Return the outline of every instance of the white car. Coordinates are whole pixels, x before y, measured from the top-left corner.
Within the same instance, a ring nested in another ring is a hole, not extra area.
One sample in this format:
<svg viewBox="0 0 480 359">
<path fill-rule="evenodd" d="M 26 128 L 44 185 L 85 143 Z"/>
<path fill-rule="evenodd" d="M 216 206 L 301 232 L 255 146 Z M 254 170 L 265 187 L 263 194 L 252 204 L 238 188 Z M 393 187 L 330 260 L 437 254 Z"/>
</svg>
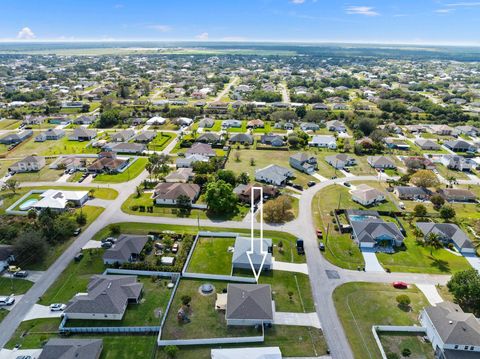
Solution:
<svg viewBox="0 0 480 359">
<path fill-rule="evenodd" d="M 64 304 L 58 303 L 54 303 L 56 304 L 51 304 L 50 306 L 50 310 L 53 311 L 63 311 L 66 307 L 66 305 Z"/>
<path fill-rule="evenodd" d="M 13 294 L 9 296 L 1 296 L 0 299 L 0 306 L 9 306 L 14 304 L 15 300 Z"/>
</svg>

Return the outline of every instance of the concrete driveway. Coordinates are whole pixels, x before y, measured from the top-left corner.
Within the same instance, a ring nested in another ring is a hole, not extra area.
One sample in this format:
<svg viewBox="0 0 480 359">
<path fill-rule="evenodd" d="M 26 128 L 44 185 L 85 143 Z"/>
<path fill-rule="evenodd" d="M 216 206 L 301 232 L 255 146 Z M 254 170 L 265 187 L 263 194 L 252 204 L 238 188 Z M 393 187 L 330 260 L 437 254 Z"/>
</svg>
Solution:
<svg viewBox="0 0 480 359">
<path fill-rule="evenodd" d="M 35 283 L 35 282 L 39 280 L 44 273 L 44 271 L 28 271 L 28 276 L 25 278 L 19 278 L 21 279 L 28 280 Z M 3 274 L 2 273 L 2 277 L 10 279 L 11 278 L 11 274 L 7 272 Z M 13 277 L 12 279 L 13 281 L 17 280 L 17 278 Z"/>
<path fill-rule="evenodd" d="M 469 256 L 465 256 L 465 259 L 469 262 L 472 267 L 479 271 L 480 271 L 480 259 L 479 257 Z"/>
<path fill-rule="evenodd" d="M 101 241 L 91 240 L 90 240 L 81 248 L 84 249 L 94 249 L 101 248 Z"/>
<path fill-rule="evenodd" d="M 42 349 L 29 349 L 21 350 L 23 349 L 15 350 L 1 349 L 0 352 L 0 359 L 15 359 L 20 356 L 30 356 L 34 359 L 38 358 L 40 355 L 42 351 Z"/>
<path fill-rule="evenodd" d="M 302 273 L 308 275 L 308 267 L 306 263 L 294 263 L 278 261 L 274 260 L 273 263 L 273 269 L 275 270 L 293 272 Z"/>
<path fill-rule="evenodd" d="M 24 320 L 27 320 L 43 318 L 60 318 L 63 313 L 63 311 L 51 311 L 49 307 L 43 305 L 35 304 L 27 314 Z"/>
<path fill-rule="evenodd" d="M 437 290 L 435 285 L 431 284 L 416 284 L 416 286 L 420 289 L 427 299 L 431 305 L 435 305 L 444 301 L 442 297 L 439 294 Z"/>
<path fill-rule="evenodd" d="M 375 252 L 365 251 L 367 250 L 363 250 L 361 251 L 365 262 L 365 271 L 368 272 L 385 272 L 385 271 L 378 260 L 378 259 Z"/>
<path fill-rule="evenodd" d="M 281 312 L 275 312 L 274 317 L 274 324 L 279 325 L 307 326 L 313 327 L 321 329 L 320 321 L 316 312 L 310 313 L 303 313 Z"/>
</svg>

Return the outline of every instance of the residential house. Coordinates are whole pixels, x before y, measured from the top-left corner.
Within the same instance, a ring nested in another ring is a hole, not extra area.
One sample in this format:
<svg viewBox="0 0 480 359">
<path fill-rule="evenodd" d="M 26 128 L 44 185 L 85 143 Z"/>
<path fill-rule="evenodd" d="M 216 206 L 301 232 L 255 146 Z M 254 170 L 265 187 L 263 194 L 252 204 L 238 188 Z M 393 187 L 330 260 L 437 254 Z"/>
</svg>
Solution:
<svg viewBox="0 0 480 359">
<path fill-rule="evenodd" d="M 185 196 L 189 198 L 192 205 L 197 199 L 200 194 L 200 186 L 196 184 L 184 183 L 166 183 L 160 183 L 156 186 L 154 190 L 153 197 L 155 203 L 161 205 L 176 205 L 177 201 L 180 196 Z"/>
<path fill-rule="evenodd" d="M 39 134 L 34 138 L 35 142 L 43 142 L 47 140 L 57 140 L 65 136 L 65 131 L 61 129 L 57 129 L 51 128 L 47 130 L 46 131 Z"/>
<path fill-rule="evenodd" d="M 312 137 L 311 141 L 308 142 L 309 146 L 314 147 L 326 148 L 334 150 L 337 148 L 336 140 L 334 136 L 328 135 L 316 135 Z"/>
<path fill-rule="evenodd" d="M 9 264 L 15 260 L 13 248 L 13 246 L 9 245 L 0 244 L 0 273 L 9 266 Z"/>
<path fill-rule="evenodd" d="M 211 128 L 213 127 L 215 123 L 214 119 L 210 118 L 203 118 L 203 119 L 199 121 L 198 126 L 200 128 Z"/>
<path fill-rule="evenodd" d="M 215 150 L 213 150 L 211 145 L 210 144 L 202 143 L 196 142 L 198 143 L 195 143 L 185 152 L 186 156 L 195 155 L 200 155 L 206 157 L 214 157 L 217 155 L 216 154 Z"/>
<path fill-rule="evenodd" d="M 396 167 L 395 163 L 389 158 L 388 158 L 384 156 L 370 156 L 367 158 L 367 162 L 371 165 L 370 166 L 376 169 L 395 169 Z"/>
<path fill-rule="evenodd" d="M 106 144 L 102 147 L 103 151 L 119 153 L 140 154 L 144 152 L 146 149 L 146 145 L 142 143 L 121 142 L 117 143 L 113 142 L 115 143 L 108 143 Z"/>
<path fill-rule="evenodd" d="M 455 155 L 443 155 L 440 159 L 440 161 L 443 165 L 449 169 L 453 170 L 462 171 L 470 171 L 474 168 L 475 168 L 477 164 L 472 160 L 461 156 Z"/>
<path fill-rule="evenodd" d="M 413 156 L 409 157 L 403 157 L 402 160 L 407 167 L 407 168 L 412 169 L 424 169 L 433 170 L 436 168 L 434 163 L 428 158 L 420 156 Z"/>
<path fill-rule="evenodd" d="M 262 326 L 268 324 L 273 324 L 274 319 L 275 305 L 272 299 L 271 287 L 267 284 L 239 284 L 229 283 L 227 287 L 227 302 L 225 318 L 228 326 L 233 326 L 237 325 L 244 326 L 253 326 L 257 325 Z"/>
<path fill-rule="evenodd" d="M 330 164 L 333 167 L 337 169 L 343 169 L 346 167 L 352 166 L 356 165 L 356 159 L 349 156 L 350 155 L 344 154 L 334 154 L 336 155 L 326 156 L 325 158 L 326 162 Z"/>
<path fill-rule="evenodd" d="M 32 204 L 32 208 L 39 210 L 42 210 L 46 208 L 50 208 L 50 210 L 59 212 L 67 210 L 67 204 L 70 203 L 78 207 L 82 206 L 88 199 L 88 191 L 76 191 L 58 190 L 54 190 L 50 189 L 40 194 L 40 198 L 37 202 Z"/>
<path fill-rule="evenodd" d="M 273 164 L 261 169 L 255 170 L 255 180 L 262 182 L 279 186 L 285 185 L 288 180 L 294 176 L 292 171 L 286 168 Z"/>
<path fill-rule="evenodd" d="M 337 103 L 335 104 L 334 104 L 332 108 L 334 109 L 332 110 L 348 110 L 348 106 L 345 104 L 341 103 Z"/>
<path fill-rule="evenodd" d="M 97 134 L 95 130 L 93 130 L 81 127 L 78 127 L 74 129 L 73 133 L 70 137 L 69 135 L 69 140 L 76 141 L 89 141 L 96 137 Z"/>
<path fill-rule="evenodd" d="M 480 320 L 470 313 L 465 313 L 459 305 L 451 302 L 444 302 L 424 308 L 420 314 L 420 325 L 426 329 L 426 336 L 431 344 L 435 353 L 435 358 L 442 359 L 474 359 L 480 357 Z"/>
<path fill-rule="evenodd" d="M 388 148 L 402 150 L 407 151 L 410 149 L 410 145 L 403 141 L 399 141 L 391 138 L 386 138 L 385 141 L 384 141 Z"/>
<path fill-rule="evenodd" d="M 103 339 L 73 339 L 51 338 L 43 347 L 39 356 L 38 359 L 99 359 L 103 349 Z M 28 358 L 28 356 L 19 356 L 22 358 Z"/>
<path fill-rule="evenodd" d="M 208 162 L 210 158 L 202 155 L 189 155 L 185 157 L 179 157 L 177 158 L 175 163 L 177 168 L 188 168 L 192 167 L 194 163 L 199 162 Z"/>
<path fill-rule="evenodd" d="M 0 138 L 0 143 L 2 144 L 9 145 L 21 143 L 29 138 L 33 135 L 33 131 L 31 130 L 25 130 L 18 133 L 10 133 Z"/>
<path fill-rule="evenodd" d="M 272 246 L 272 240 L 264 237 L 263 240 L 254 240 L 252 250 L 252 241 L 250 237 L 245 237 L 238 235 L 235 241 L 232 259 L 232 265 L 234 269 L 245 269 L 250 270 L 252 264 L 257 272 L 262 267 L 262 270 L 271 270 L 273 265 L 272 254 L 273 247 Z M 250 255 L 246 254 L 251 251 L 253 251 Z M 263 257 L 265 252 L 265 258 Z M 263 268 L 262 266 L 263 261 Z"/>
<path fill-rule="evenodd" d="M 429 129 L 431 133 L 439 135 L 446 136 L 452 135 L 452 134 L 454 130 L 453 128 L 447 125 L 429 125 Z"/>
<path fill-rule="evenodd" d="M 139 235 L 121 234 L 111 248 L 106 250 L 103 256 L 103 262 L 108 265 L 119 264 L 134 262 L 138 261 L 141 253 L 145 245 L 148 241 L 148 236 L 144 235 Z"/>
<path fill-rule="evenodd" d="M 165 124 L 166 120 L 165 118 L 158 116 L 154 116 L 146 121 L 146 125 L 161 125 Z"/>
<path fill-rule="evenodd" d="M 55 169 L 75 170 L 75 171 L 79 170 L 83 170 L 87 168 L 87 160 L 86 158 L 73 155 L 69 155 L 65 156 L 62 156 L 56 161 L 49 166 L 50 168 Z"/>
<path fill-rule="evenodd" d="M 477 198 L 475 194 L 471 191 L 466 189 L 454 188 L 444 188 L 438 190 L 438 194 L 443 197 L 446 201 L 451 202 L 476 202 Z"/>
<path fill-rule="evenodd" d="M 427 127 L 423 125 L 406 125 L 404 126 L 407 131 L 413 134 L 417 134 L 424 133 L 427 131 Z"/>
<path fill-rule="evenodd" d="M 225 130 L 225 129 L 232 128 L 241 128 L 242 126 L 242 121 L 234 119 L 230 119 L 222 121 L 221 128 Z"/>
<path fill-rule="evenodd" d="M 196 139 L 196 142 L 214 144 L 219 144 L 223 143 L 223 137 L 220 135 L 216 133 L 210 132 L 206 132 L 202 134 Z"/>
<path fill-rule="evenodd" d="M 96 121 L 96 117 L 94 116 L 89 116 L 83 115 L 74 120 L 75 125 L 76 124 L 85 125 L 90 125 Z"/>
<path fill-rule="evenodd" d="M 317 159 L 316 157 L 312 155 L 308 155 L 304 153 L 297 153 L 289 157 L 289 162 L 290 166 L 302 172 L 309 174 L 311 174 L 315 172 L 317 168 Z"/>
<path fill-rule="evenodd" d="M 263 121 L 259 119 L 255 119 L 247 122 L 247 126 L 246 127 L 250 129 L 260 128 L 264 128 L 264 121 Z"/>
<path fill-rule="evenodd" d="M 396 186 L 394 189 L 394 193 L 398 196 L 399 199 L 404 200 L 428 200 L 430 197 L 432 193 L 428 189 L 421 187 L 400 186 Z"/>
<path fill-rule="evenodd" d="M 441 146 L 437 143 L 439 142 L 429 139 L 416 138 L 414 142 L 415 144 L 423 150 L 434 150 L 436 151 L 441 149 Z"/>
<path fill-rule="evenodd" d="M 385 201 L 385 194 L 378 190 L 369 186 L 364 184 L 356 185 L 356 188 L 349 193 L 351 193 L 351 197 L 353 201 L 359 203 L 364 206 L 368 206 L 376 204 Z"/>
<path fill-rule="evenodd" d="M 122 131 L 113 133 L 110 134 L 110 140 L 114 142 L 126 142 L 128 141 L 135 136 L 135 131 L 134 131 L 131 129 L 127 129 Z"/>
<path fill-rule="evenodd" d="M 80 293 L 75 296 L 68 303 L 64 313 L 69 319 L 96 320 L 122 320 L 123 317 L 129 303 L 139 303 L 143 289 L 143 284 L 137 281 L 137 276 L 117 275 L 93 275 L 87 289 L 87 293 Z"/>
<path fill-rule="evenodd" d="M 306 132 L 307 131 L 316 131 L 320 128 L 318 124 L 310 122 L 303 122 L 299 124 L 302 131 Z"/>
<path fill-rule="evenodd" d="M 470 239 L 468 237 L 456 224 L 448 223 L 421 222 L 417 222 L 416 225 L 423 234 L 425 238 L 432 233 L 437 236 L 445 245 L 452 243 L 459 252 L 465 254 L 475 255 L 476 250 Z"/>
<path fill-rule="evenodd" d="M 313 110 L 328 110 L 329 108 L 326 104 L 320 103 L 315 103 L 317 104 L 313 104 L 312 107 Z"/>
<path fill-rule="evenodd" d="M 139 143 L 143 143 L 145 144 L 150 142 L 156 137 L 157 133 L 154 131 L 142 131 L 133 137 L 133 141 Z"/>
<path fill-rule="evenodd" d="M 279 192 L 277 188 L 273 186 L 270 186 L 258 184 L 249 184 L 240 184 L 235 187 L 233 191 L 238 197 L 240 201 L 247 204 L 251 204 L 252 197 L 252 189 L 253 187 L 257 188 L 262 187 L 263 199 L 273 198 L 277 196 Z M 253 191 L 254 198 L 254 202 L 257 203 L 260 199 L 260 190 L 257 189 Z"/>
<path fill-rule="evenodd" d="M 477 128 L 473 126 L 467 125 L 463 126 L 458 126 L 454 128 L 455 132 L 458 134 L 464 134 L 464 135 L 476 137 L 479 134 L 480 130 Z"/>
<path fill-rule="evenodd" d="M 17 162 L 10 166 L 9 171 L 16 173 L 35 172 L 41 170 L 46 164 L 45 157 L 41 156 L 28 156 L 23 159 Z"/>
<path fill-rule="evenodd" d="M 194 177 L 194 173 L 192 169 L 193 168 L 178 168 L 178 169 L 170 173 L 166 176 L 165 177 L 165 181 L 169 183 L 185 183 L 192 179 Z"/>
<path fill-rule="evenodd" d="M 265 145 L 269 145 L 275 147 L 280 147 L 284 145 L 285 143 L 283 136 L 274 134 L 265 134 L 260 137 L 260 142 Z"/>
<path fill-rule="evenodd" d="M 181 127 L 185 127 L 189 126 L 193 124 L 193 119 L 184 117 L 179 117 L 174 121 L 176 125 Z"/>
<path fill-rule="evenodd" d="M 329 131 L 336 132 L 346 132 L 346 128 L 345 124 L 337 120 L 334 120 L 326 122 L 326 126 Z"/>
<path fill-rule="evenodd" d="M 470 151 L 472 152 L 476 152 L 476 147 L 463 140 L 454 140 L 450 141 L 446 141 L 444 142 L 444 146 L 451 150 L 455 152 L 466 152 Z"/>
<path fill-rule="evenodd" d="M 229 143 L 234 144 L 252 145 L 254 143 L 254 139 L 252 135 L 243 133 L 233 135 L 229 140 Z"/>
<path fill-rule="evenodd" d="M 101 152 L 96 160 L 92 164 L 87 167 L 88 172 L 99 173 L 115 173 L 120 171 L 128 165 L 129 160 L 117 158 L 116 153 L 112 152 Z"/>
</svg>

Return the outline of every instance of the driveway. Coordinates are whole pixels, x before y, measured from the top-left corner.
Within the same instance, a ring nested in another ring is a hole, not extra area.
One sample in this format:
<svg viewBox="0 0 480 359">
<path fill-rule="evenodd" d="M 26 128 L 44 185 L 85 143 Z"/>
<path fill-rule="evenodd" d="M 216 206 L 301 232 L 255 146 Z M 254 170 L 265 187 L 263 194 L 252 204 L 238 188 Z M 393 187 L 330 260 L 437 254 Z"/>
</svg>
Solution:
<svg viewBox="0 0 480 359">
<path fill-rule="evenodd" d="M 444 301 L 438 292 L 435 285 L 431 284 L 416 284 L 416 285 L 422 292 L 428 300 L 429 301 L 431 305 L 435 305 Z"/>
<path fill-rule="evenodd" d="M 67 173 L 68 174 L 63 174 L 60 178 L 56 180 L 56 182 L 61 183 L 66 183 L 68 179 L 71 175 Z"/>
<path fill-rule="evenodd" d="M 277 270 L 284 271 L 302 273 L 308 275 L 308 267 L 306 263 L 294 263 L 278 261 L 274 260 L 273 263 L 273 270 Z"/>
<path fill-rule="evenodd" d="M 42 318 L 60 318 L 63 313 L 62 311 L 51 311 L 49 307 L 44 305 L 34 304 L 34 305 L 31 309 L 27 314 L 24 319 L 25 320 L 37 319 Z"/>
<path fill-rule="evenodd" d="M 472 267 L 479 271 L 480 271 L 480 258 L 478 257 L 469 256 L 465 256 L 465 259 L 469 262 Z"/>
<path fill-rule="evenodd" d="M 34 359 L 38 358 L 40 355 L 42 351 L 42 349 L 35 349 L 15 350 L 1 349 L 0 352 L 0 359 L 16 359 L 17 357 L 26 356 L 30 356 Z"/>
<path fill-rule="evenodd" d="M 39 280 L 44 273 L 43 271 L 28 271 L 28 276 L 25 278 L 20 278 L 23 279 L 28 280 L 32 282 L 35 282 Z M 7 272 L 5 272 L 2 276 L 2 277 L 7 278 L 11 278 L 11 274 Z M 17 278 L 13 278 L 14 282 L 16 279 Z"/>
<path fill-rule="evenodd" d="M 365 271 L 368 272 L 385 272 L 385 271 L 379 262 L 375 252 L 373 252 L 362 249 L 362 255 L 364 259 L 365 263 Z"/>
<path fill-rule="evenodd" d="M 82 251 L 84 249 L 94 249 L 101 248 L 101 241 L 94 240 L 90 240 L 82 247 Z"/>
<path fill-rule="evenodd" d="M 315 312 L 311 313 L 302 313 L 280 312 L 275 312 L 274 317 L 274 324 L 279 325 L 307 326 L 313 327 L 321 329 L 321 325 L 318 316 Z"/>
<path fill-rule="evenodd" d="M 327 181 L 328 180 L 327 178 L 322 176 L 318 173 L 312 173 L 311 175 L 320 181 L 323 182 L 323 181 Z"/>
</svg>

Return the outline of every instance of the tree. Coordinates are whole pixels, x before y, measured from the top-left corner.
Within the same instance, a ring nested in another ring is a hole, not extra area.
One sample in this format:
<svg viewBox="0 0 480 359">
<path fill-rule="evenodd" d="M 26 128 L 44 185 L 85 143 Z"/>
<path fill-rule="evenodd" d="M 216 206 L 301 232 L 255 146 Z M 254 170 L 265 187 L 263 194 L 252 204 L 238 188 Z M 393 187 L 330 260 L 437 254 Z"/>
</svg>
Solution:
<svg viewBox="0 0 480 359">
<path fill-rule="evenodd" d="M 190 198 L 186 195 L 185 194 L 181 194 L 176 200 L 176 202 L 182 214 L 187 214 L 190 212 L 192 205 L 191 207 L 191 202 Z"/>
<path fill-rule="evenodd" d="M 231 185 L 222 180 L 216 180 L 218 181 L 208 183 L 206 191 L 205 198 L 207 205 L 210 211 L 217 214 L 229 214 L 233 212 L 236 208 L 237 203 L 238 199 Z"/>
<path fill-rule="evenodd" d="M 185 306 L 189 306 L 189 305 L 191 301 L 191 297 L 187 295 L 183 295 L 181 298 L 182 304 Z"/>
<path fill-rule="evenodd" d="M 23 265 L 40 263 L 44 260 L 46 256 L 48 251 L 48 247 L 44 237 L 43 237 L 41 232 L 33 229 L 30 229 L 25 231 L 20 232 L 17 237 L 13 244 L 13 249 L 15 256 L 17 262 Z"/>
<path fill-rule="evenodd" d="M 76 218 L 75 218 L 78 225 L 83 226 L 87 223 L 87 218 L 86 214 L 83 213 L 83 210 L 76 215 Z"/>
<path fill-rule="evenodd" d="M 237 178 L 237 182 L 241 184 L 248 184 L 250 179 L 249 178 L 249 174 L 246 172 L 242 172 Z"/>
<path fill-rule="evenodd" d="M 110 223 L 109 228 L 111 235 L 115 236 L 120 234 L 121 232 L 121 228 L 119 224 L 111 224 Z"/>
<path fill-rule="evenodd" d="M 402 351 L 402 356 L 405 357 L 409 357 L 411 354 L 411 350 L 408 348 L 404 348 Z"/>
<path fill-rule="evenodd" d="M 425 206 L 421 204 L 417 204 L 414 208 L 414 213 L 415 217 L 422 217 L 426 216 L 427 212 L 427 210 Z"/>
<path fill-rule="evenodd" d="M 217 172 L 217 180 L 222 180 L 227 183 L 228 183 L 233 186 L 235 186 L 236 182 L 236 176 L 234 172 L 230 170 L 221 170 Z"/>
<path fill-rule="evenodd" d="M 76 221 L 68 214 L 67 213 L 56 216 L 53 221 L 53 237 L 45 237 L 50 241 L 58 242 L 62 242 L 66 240 L 72 236 L 74 232 L 77 227 Z"/>
<path fill-rule="evenodd" d="M 164 347 L 164 351 L 168 357 L 169 358 L 175 358 L 177 355 L 178 351 L 178 347 L 174 345 L 168 345 Z"/>
<path fill-rule="evenodd" d="M 307 112 L 305 106 L 300 106 L 295 109 L 295 114 L 300 118 L 304 118 Z"/>
<path fill-rule="evenodd" d="M 376 121 L 375 121 L 371 119 L 365 118 L 358 121 L 358 128 L 362 131 L 365 136 L 368 136 L 376 129 L 377 125 Z"/>
<path fill-rule="evenodd" d="M 433 253 L 434 248 L 435 250 L 443 247 L 443 244 L 438 234 L 436 233 L 430 232 L 429 234 L 424 237 L 424 241 L 423 242 L 425 247 L 430 247 L 430 252 L 431 256 Z"/>
<path fill-rule="evenodd" d="M 434 207 L 434 209 L 438 210 L 443 206 L 445 202 L 444 198 L 440 195 L 439 194 L 435 194 L 431 196 L 430 200 Z"/>
<path fill-rule="evenodd" d="M 416 186 L 425 188 L 438 186 L 439 184 L 438 178 L 436 176 L 432 171 L 428 170 L 418 170 L 416 173 L 411 176 L 410 181 L 410 182 Z"/>
<path fill-rule="evenodd" d="M 292 207 L 291 199 L 287 196 L 280 196 L 277 198 L 269 201 L 264 204 L 263 208 L 264 218 L 267 222 L 274 223 L 281 223 L 290 219 L 291 213 L 290 211 Z"/>
<path fill-rule="evenodd" d="M 408 295 L 404 294 L 400 295 L 399 294 L 396 298 L 396 300 L 398 304 L 401 308 L 407 308 L 410 306 L 411 302 L 411 300 Z"/>
<path fill-rule="evenodd" d="M 13 179 L 9 179 L 5 181 L 4 188 L 5 190 L 9 190 L 16 194 L 16 190 L 18 189 L 20 184 L 19 183 L 17 180 Z"/>
<path fill-rule="evenodd" d="M 101 128 L 109 128 L 119 124 L 120 120 L 120 114 L 118 110 L 113 109 L 109 109 L 103 111 L 98 122 L 98 127 Z"/>
<path fill-rule="evenodd" d="M 448 205 L 443 205 L 440 209 L 439 213 L 442 218 L 447 221 L 455 217 L 456 215 L 455 209 L 452 206 Z"/>
<path fill-rule="evenodd" d="M 476 317 L 480 317 L 480 273 L 472 268 L 467 270 L 454 273 L 447 285 L 447 287 L 454 297 L 454 301 L 460 305 L 464 311 L 473 313 Z"/>
</svg>

